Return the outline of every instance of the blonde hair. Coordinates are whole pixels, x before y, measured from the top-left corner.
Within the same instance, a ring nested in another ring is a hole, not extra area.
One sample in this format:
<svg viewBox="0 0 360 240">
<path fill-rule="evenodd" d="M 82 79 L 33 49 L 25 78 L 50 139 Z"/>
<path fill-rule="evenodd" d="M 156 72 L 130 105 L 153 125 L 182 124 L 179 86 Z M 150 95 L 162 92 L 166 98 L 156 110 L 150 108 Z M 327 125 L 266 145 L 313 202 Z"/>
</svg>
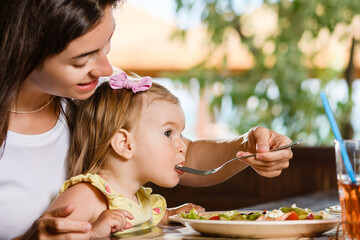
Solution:
<svg viewBox="0 0 360 240">
<path fill-rule="evenodd" d="M 132 130 L 138 122 L 145 104 L 149 104 L 156 100 L 164 100 L 175 104 L 179 104 L 179 100 L 171 92 L 161 85 L 153 82 L 151 88 L 143 92 L 134 93 L 128 89 L 112 89 L 108 84 L 108 82 L 104 82 L 97 88 L 95 92 L 89 99 L 79 102 L 76 108 L 74 119 L 74 127 L 71 136 L 70 147 L 68 155 L 68 177 L 74 176 L 79 174 L 96 173 L 103 168 L 108 154 L 111 148 L 110 142 L 113 136 L 118 130 L 122 128 L 128 131 Z M 149 101 L 144 101 L 144 96 L 148 96 Z"/>
</svg>

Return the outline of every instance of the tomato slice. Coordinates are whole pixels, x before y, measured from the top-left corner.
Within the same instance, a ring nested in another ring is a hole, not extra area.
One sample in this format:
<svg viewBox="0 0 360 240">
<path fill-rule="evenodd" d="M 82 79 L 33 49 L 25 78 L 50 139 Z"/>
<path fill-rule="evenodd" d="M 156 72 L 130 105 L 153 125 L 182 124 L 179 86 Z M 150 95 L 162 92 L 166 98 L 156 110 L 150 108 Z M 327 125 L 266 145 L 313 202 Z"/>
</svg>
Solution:
<svg viewBox="0 0 360 240">
<path fill-rule="evenodd" d="M 220 219 L 218 215 L 214 215 L 216 216 L 213 216 L 207 220 L 219 220 Z"/>
<path fill-rule="evenodd" d="M 291 211 L 293 212 L 289 212 L 279 217 L 274 219 L 274 221 L 278 221 L 291 220 L 297 220 L 299 219 L 297 214 L 295 213 L 297 212 Z"/>
<path fill-rule="evenodd" d="M 298 220 L 299 219 L 297 213 L 295 212 L 291 212 L 287 213 L 289 214 L 286 218 L 285 220 Z"/>
</svg>

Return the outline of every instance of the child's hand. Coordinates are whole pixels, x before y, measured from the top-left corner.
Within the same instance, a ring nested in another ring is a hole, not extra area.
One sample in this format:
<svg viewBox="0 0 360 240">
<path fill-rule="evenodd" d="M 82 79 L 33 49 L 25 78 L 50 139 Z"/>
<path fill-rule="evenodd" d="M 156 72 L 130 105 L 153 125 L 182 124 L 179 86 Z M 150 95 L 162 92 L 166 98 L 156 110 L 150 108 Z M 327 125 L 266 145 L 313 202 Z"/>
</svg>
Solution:
<svg viewBox="0 0 360 240">
<path fill-rule="evenodd" d="M 166 210 L 169 211 L 169 216 L 175 215 L 178 214 L 185 212 L 186 213 L 190 212 L 190 210 L 194 208 L 197 212 L 204 212 L 205 210 L 204 208 L 198 205 L 196 205 L 191 203 L 188 203 L 184 204 L 174 208 L 170 208 Z"/>
<path fill-rule="evenodd" d="M 198 205 L 196 205 L 191 203 L 188 203 L 184 204 L 174 208 L 171 208 L 167 209 L 165 214 L 163 218 L 160 223 L 161 224 L 168 224 L 169 222 L 168 217 L 174 215 L 179 214 L 184 212 L 186 213 L 190 212 L 190 210 L 194 208 L 197 212 L 204 212 L 205 210 L 204 208 Z"/>
<path fill-rule="evenodd" d="M 101 237 L 108 236 L 112 233 L 119 231 L 124 231 L 122 230 L 128 229 L 132 227 L 131 223 L 127 222 L 127 219 L 133 219 L 134 217 L 128 211 L 119 209 L 115 209 L 117 210 L 105 210 L 101 213 L 97 219 L 97 220 L 92 223 L 92 229 L 93 237 L 97 238 Z"/>
</svg>

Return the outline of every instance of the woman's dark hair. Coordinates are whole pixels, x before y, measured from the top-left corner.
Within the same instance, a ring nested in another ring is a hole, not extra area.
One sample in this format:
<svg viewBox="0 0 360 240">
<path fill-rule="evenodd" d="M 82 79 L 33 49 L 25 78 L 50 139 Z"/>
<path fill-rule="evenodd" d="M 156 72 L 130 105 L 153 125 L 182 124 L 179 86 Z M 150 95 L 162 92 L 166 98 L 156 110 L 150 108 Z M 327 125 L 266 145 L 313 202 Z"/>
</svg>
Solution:
<svg viewBox="0 0 360 240">
<path fill-rule="evenodd" d="M 48 57 L 59 53 L 63 51 L 71 41 L 83 35 L 96 26 L 100 21 L 107 6 L 115 6 L 120 0 L 2 0 L 0 7 L 0 116 L 0 146 L 4 144 L 7 134 L 9 123 L 10 108 L 17 95 L 22 84 L 26 77 Z"/>
</svg>

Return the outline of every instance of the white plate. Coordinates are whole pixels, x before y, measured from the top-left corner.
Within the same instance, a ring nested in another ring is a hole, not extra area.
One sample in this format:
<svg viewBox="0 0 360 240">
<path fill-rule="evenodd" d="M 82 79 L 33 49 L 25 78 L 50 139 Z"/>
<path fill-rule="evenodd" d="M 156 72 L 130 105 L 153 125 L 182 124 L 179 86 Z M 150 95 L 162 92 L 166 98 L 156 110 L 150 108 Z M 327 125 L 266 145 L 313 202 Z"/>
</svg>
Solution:
<svg viewBox="0 0 360 240">
<path fill-rule="evenodd" d="M 210 235 L 230 237 L 262 238 L 272 238 L 295 237 L 295 238 L 302 237 L 308 237 L 317 236 L 334 228 L 341 222 L 340 219 L 336 218 L 328 220 L 300 220 L 278 221 L 235 221 L 213 220 L 203 220 L 187 219 L 183 218 L 179 215 L 175 215 L 168 218 L 172 221 L 181 223 L 192 228 L 196 231 L 206 235 Z M 207 212 L 201 214 L 211 214 L 216 212 Z M 253 212 L 255 211 L 240 211 L 246 213 Z"/>
<path fill-rule="evenodd" d="M 339 205 L 333 205 L 335 206 L 330 206 L 325 209 L 325 211 L 329 212 L 330 213 L 337 214 L 341 214 L 341 206 Z"/>
</svg>

